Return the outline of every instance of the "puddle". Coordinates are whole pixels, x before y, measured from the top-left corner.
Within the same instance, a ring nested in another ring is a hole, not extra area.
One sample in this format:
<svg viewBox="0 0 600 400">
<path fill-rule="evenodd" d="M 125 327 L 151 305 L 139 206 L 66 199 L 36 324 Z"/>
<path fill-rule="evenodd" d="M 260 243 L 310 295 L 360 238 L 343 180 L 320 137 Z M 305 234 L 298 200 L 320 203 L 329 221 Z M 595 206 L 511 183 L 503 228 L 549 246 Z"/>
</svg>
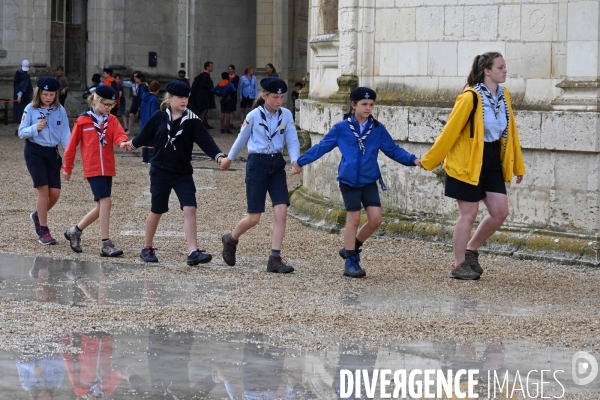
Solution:
<svg viewBox="0 0 600 400">
<path fill-rule="evenodd" d="M 586 392 L 600 393 L 600 385 L 594 382 L 586 386 L 575 386 L 571 377 L 571 361 L 574 350 L 543 348 L 524 342 L 485 345 L 481 343 L 465 344 L 430 342 L 421 342 L 367 349 L 360 345 L 341 344 L 316 353 L 270 345 L 271 339 L 260 335 L 238 334 L 216 337 L 201 333 L 172 331 L 165 327 L 141 333 L 113 335 L 102 332 L 68 333 L 56 339 L 77 349 L 80 354 L 43 354 L 32 358 L 0 351 L 0 390 L 3 398 L 25 398 L 27 392 L 34 394 L 46 391 L 53 394 L 53 399 L 100 398 L 129 399 L 224 399 L 320 399 L 357 398 L 344 396 L 340 391 L 348 391 L 346 371 L 365 370 L 370 380 L 374 373 L 389 370 L 391 374 L 404 371 L 407 377 L 413 374 L 416 380 L 422 379 L 426 371 L 439 371 L 456 375 L 459 370 L 478 371 L 473 377 L 478 381 L 471 390 L 481 398 L 513 399 L 524 398 L 541 398 L 541 386 L 544 396 L 555 397 Z M 454 381 L 449 390 L 467 392 L 469 382 L 464 375 L 457 386 Z M 429 391 L 435 395 L 438 382 L 434 379 L 429 384 Z M 381 383 L 379 379 L 373 398 L 381 398 Z M 361 395 L 365 398 L 370 385 L 360 384 Z M 386 391 L 393 395 L 395 384 L 389 384 Z M 407 385 L 405 398 L 411 398 Z M 540 370 L 546 370 L 542 378 Z"/>
</svg>

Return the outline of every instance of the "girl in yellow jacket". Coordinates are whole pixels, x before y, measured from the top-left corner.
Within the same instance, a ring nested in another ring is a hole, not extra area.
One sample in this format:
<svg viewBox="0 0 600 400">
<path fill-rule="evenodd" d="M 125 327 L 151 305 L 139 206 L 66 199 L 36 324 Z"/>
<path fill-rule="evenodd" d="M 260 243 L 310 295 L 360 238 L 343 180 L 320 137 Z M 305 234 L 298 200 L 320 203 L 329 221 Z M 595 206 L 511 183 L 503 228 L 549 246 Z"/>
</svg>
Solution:
<svg viewBox="0 0 600 400">
<path fill-rule="evenodd" d="M 500 228 L 509 213 L 505 182 L 511 182 L 513 175 L 517 176 L 516 182 L 521 183 L 525 170 L 509 90 L 499 84 L 505 83 L 507 71 L 505 60 L 499 52 L 488 52 L 475 57 L 471 71 L 467 79 L 466 90 L 459 96 L 444 128 L 432 147 L 422 159 L 422 164 L 425 169 L 432 170 L 443 160 L 446 173 L 445 195 L 457 200 L 459 211 L 459 217 L 455 226 L 453 238 L 455 262 L 452 266 L 451 277 L 459 279 L 479 279 L 483 271 L 478 261 L 478 248 L 493 234 Z M 489 213 L 481 221 L 474 235 L 470 238 L 471 231 L 478 212 L 479 203 L 482 199 Z"/>
</svg>

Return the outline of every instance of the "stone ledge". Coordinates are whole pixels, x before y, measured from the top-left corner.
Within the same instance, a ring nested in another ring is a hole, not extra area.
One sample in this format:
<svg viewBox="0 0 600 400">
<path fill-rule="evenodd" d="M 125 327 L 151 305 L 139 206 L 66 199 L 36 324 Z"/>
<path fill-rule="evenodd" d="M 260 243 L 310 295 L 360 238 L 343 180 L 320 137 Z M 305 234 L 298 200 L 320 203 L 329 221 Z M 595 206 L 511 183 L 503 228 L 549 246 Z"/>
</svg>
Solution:
<svg viewBox="0 0 600 400">
<path fill-rule="evenodd" d="M 599 256 L 600 244 L 596 236 L 565 232 L 509 226 L 505 226 L 492 236 L 480 250 L 483 253 L 499 254 L 524 259 L 546 260 L 563 264 L 578 264 L 592 266 L 600 266 Z M 379 236 L 401 237 L 440 243 L 451 247 L 453 230 L 455 221 L 428 219 L 418 216 L 405 216 L 383 209 L 384 215 L 382 226 L 374 233 Z M 342 205 L 327 200 L 313 193 L 309 193 L 306 188 L 300 187 L 291 194 L 290 214 L 301 221 L 305 225 L 332 233 L 338 233 L 343 230 L 346 220 L 345 210 Z M 365 222 L 367 216 L 361 215 L 361 224 Z"/>
</svg>

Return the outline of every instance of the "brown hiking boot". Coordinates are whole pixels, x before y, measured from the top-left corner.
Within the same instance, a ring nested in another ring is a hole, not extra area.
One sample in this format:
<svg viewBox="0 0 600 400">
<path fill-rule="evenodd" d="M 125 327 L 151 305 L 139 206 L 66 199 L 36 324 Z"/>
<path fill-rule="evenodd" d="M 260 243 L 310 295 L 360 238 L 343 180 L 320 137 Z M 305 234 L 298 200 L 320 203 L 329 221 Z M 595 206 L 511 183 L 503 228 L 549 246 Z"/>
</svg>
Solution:
<svg viewBox="0 0 600 400">
<path fill-rule="evenodd" d="M 230 234 L 226 234 L 222 236 L 222 241 L 223 247 L 222 256 L 226 264 L 233 267 L 236 263 L 236 252 L 237 244 L 232 243 Z"/>
<path fill-rule="evenodd" d="M 484 271 L 480 264 L 479 265 L 478 258 L 479 254 L 477 251 L 473 250 L 467 250 L 465 254 L 465 260 L 469 265 L 473 271 L 474 271 L 480 275 L 482 275 Z"/>
<path fill-rule="evenodd" d="M 470 264 L 466 261 L 464 261 L 457 266 L 453 264 L 450 276 L 455 279 L 468 280 L 476 280 L 480 278 L 480 274 L 471 269 Z"/>
</svg>

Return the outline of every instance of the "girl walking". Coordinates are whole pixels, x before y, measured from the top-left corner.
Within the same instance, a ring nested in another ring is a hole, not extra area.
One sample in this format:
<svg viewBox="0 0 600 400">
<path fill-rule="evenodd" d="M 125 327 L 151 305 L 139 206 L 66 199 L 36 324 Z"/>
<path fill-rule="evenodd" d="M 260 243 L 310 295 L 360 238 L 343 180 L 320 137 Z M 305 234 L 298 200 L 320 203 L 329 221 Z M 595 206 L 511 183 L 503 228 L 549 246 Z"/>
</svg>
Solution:
<svg viewBox="0 0 600 400">
<path fill-rule="evenodd" d="M 175 80 L 166 84 L 167 97 L 161 106 L 161 111 L 153 114 L 140 132 L 129 143 L 124 143 L 122 147 L 134 149 L 148 145 L 154 145 L 154 155 L 151 160 L 150 177 L 151 209 L 146 221 L 144 245 L 139 256 L 146 262 L 158 262 L 153 245 L 153 241 L 161 216 L 168 211 L 168 204 L 171 191 L 174 190 L 179 200 L 184 216 L 184 230 L 188 246 L 187 265 L 191 266 L 211 262 L 212 256 L 203 250 L 198 250 L 196 215 L 197 210 L 196 189 L 192 175 L 193 171 L 191 160 L 194 142 L 208 155 L 219 163 L 224 155 L 214 141 L 197 115 L 187 108 L 191 89 L 185 81 Z"/>
<path fill-rule="evenodd" d="M 292 166 L 294 173 L 300 173 L 303 166 L 317 160 L 338 146 L 342 156 L 337 179 L 346 209 L 346 226 L 344 232 L 344 248 L 339 251 L 340 256 L 346 260 L 343 275 L 355 278 L 367 276 L 360 264 L 360 248 L 382 223 L 382 212 L 377 183 L 379 181 L 384 191 L 385 189 L 377 160 L 380 150 L 391 159 L 406 166 L 421 166 L 420 160 L 397 145 L 384 126 L 371 116 L 376 98 L 376 92 L 369 88 L 360 87 L 350 92 L 351 108 L 342 121 L 336 123 L 317 145 L 310 149 L 298 159 L 297 166 Z M 359 230 L 361 209 L 361 203 L 367 214 L 367 221 Z"/>
<path fill-rule="evenodd" d="M 33 185 L 37 192 L 36 211 L 32 212 L 30 216 L 41 244 L 46 245 L 56 244 L 56 240 L 51 236 L 47 220 L 49 210 L 57 203 L 61 190 L 61 183 L 60 172 L 62 161 L 58 148 L 59 143 L 66 150 L 71 135 L 66 110 L 59 104 L 59 96 L 60 84 L 54 77 L 44 76 L 38 80 L 36 89 L 33 95 L 33 101 L 25 106 L 18 132 L 20 138 L 26 139 L 24 153 L 26 164 L 33 181 Z"/>
<path fill-rule="evenodd" d="M 286 224 L 287 210 L 290 203 L 288 193 L 285 169 L 286 163 L 282 153 L 285 143 L 293 166 L 299 155 L 299 143 L 291 112 L 282 106 L 287 88 L 286 82 L 278 78 L 265 78 L 260 82 L 263 89 L 256 103 L 258 107 L 248 113 L 241 130 L 227 157 L 221 160 L 221 170 L 227 170 L 244 146 L 248 143 L 248 159 L 246 167 L 246 191 L 248 215 L 239 222 L 231 233 L 226 234 L 222 237 L 224 261 L 231 266 L 235 265 L 237 244 L 241 236 L 250 229 L 258 224 L 265 209 L 266 194 L 269 193 L 273 205 L 275 218 L 271 250 L 267 266 L 267 272 L 288 273 L 295 271 L 293 267 L 285 263 L 280 254 Z"/>
<path fill-rule="evenodd" d="M 96 220 L 100 220 L 100 232 L 101 236 L 100 255 L 104 257 L 113 257 L 122 255 L 123 251 L 115 247 L 109 236 L 110 213 L 112 205 L 111 197 L 112 183 L 112 178 L 116 175 L 116 171 L 113 145 L 118 146 L 127 141 L 127 136 L 116 117 L 109 112 L 116 106 L 117 92 L 109 86 L 103 85 L 98 87 L 89 99 L 90 110 L 80 115 L 75 122 L 72 133 L 72 137 L 64 154 L 63 174 L 66 180 L 70 180 L 78 145 L 81 143 L 81 156 L 84 174 L 90 185 L 96 203 L 94 208 L 76 225 L 67 230 L 64 234 L 65 238 L 69 240 L 71 249 L 78 253 L 82 252 L 81 243 L 82 231 Z"/>
<path fill-rule="evenodd" d="M 455 262 L 452 266 L 450 277 L 460 279 L 478 279 L 484 271 L 478 261 L 478 248 L 494 233 L 499 229 L 508 215 L 508 203 L 505 182 L 511 182 L 513 175 L 517 175 L 516 184 L 521 183 L 525 170 L 509 90 L 501 85 L 506 79 L 506 62 L 499 52 L 488 52 L 475 57 L 464 91 L 457 98 L 453 109 L 444 128 L 432 147 L 423 158 L 422 164 L 425 169 L 432 170 L 443 160 L 446 173 L 445 196 L 457 199 L 459 215 L 453 234 Z M 489 213 L 481 221 L 472 238 L 469 237 L 478 212 L 480 200 L 484 202 Z"/>
</svg>

